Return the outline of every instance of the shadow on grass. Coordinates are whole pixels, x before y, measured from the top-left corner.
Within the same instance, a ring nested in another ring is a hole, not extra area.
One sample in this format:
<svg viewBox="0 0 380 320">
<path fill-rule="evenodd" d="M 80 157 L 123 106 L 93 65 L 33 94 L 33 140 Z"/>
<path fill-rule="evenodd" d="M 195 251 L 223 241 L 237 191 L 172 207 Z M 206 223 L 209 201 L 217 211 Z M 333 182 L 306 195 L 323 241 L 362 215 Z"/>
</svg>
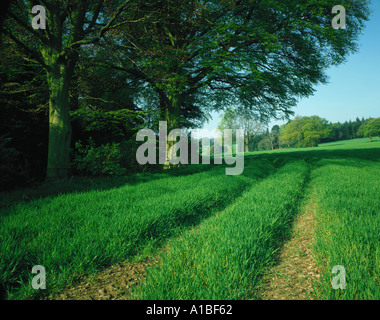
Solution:
<svg viewBox="0 0 380 320">
<path fill-rule="evenodd" d="M 189 175 L 209 170 L 218 165 L 201 165 L 185 165 L 181 167 L 168 170 L 162 170 L 150 173 L 141 173 L 128 176 L 110 177 L 76 177 L 58 184 L 46 183 L 40 185 L 33 188 L 27 188 L 6 192 L 0 192 L 0 208 L 22 201 L 26 202 L 34 199 L 76 192 L 85 192 L 95 190 L 101 191 L 120 187 L 126 185 L 134 185 L 164 178 Z M 251 153 L 245 156 L 245 161 L 266 160 L 274 163 L 276 169 L 293 159 L 304 159 L 309 163 L 315 163 L 322 159 L 350 158 L 351 160 L 358 159 L 366 160 L 376 162 L 380 161 L 380 148 L 369 148 L 335 149 L 329 150 L 317 148 L 309 149 L 305 150 L 299 149 L 290 151 L 282 150 L 278 152 L 258 153 L 259 154 Z M 345 165 L 361 167 L 360 163 L 355 164 L 355 161 L 350 161 Z"/>
<path fill-rule="evenodd" d="M 34 187 L 24 188 L 14 190 L 6 192 L 0 192 L 0 208 L 14 204 L 21 201 L 25 202 L 36 199 L 78 192 L 85 192 L 95 190 L 103 191 L 128 185 L 134 185 L 160 179 L 172 177 L 190 175 L 210 170 L 215 166 L 210 165 L 201 165 L 184 166 L 167 170 L 162 169 L 152 172 L 138 173 L 127 176 L 101 177 L 86 177 L 74 176 L 67 180 L 56 183 L 43 183 Z"/>
<path fill-rule="evenodd" d="M 124 261 L 129 261 L 140 255 L 150 254 L 164 245 L 168 239 L 179 235 L 182 231 L 196 226 L 206 219 L 227 206 L 238 198 L 246 188 L 250 187 L 251 183 L 244 178 L 239 176 L 233 179 L 242 179 L 244 183 L 234 184 L 228 186 L 224 185 L 222 189 L 218 189 L 209 193 L 207 197 L 201 197 L 193 201 L 186 204 L 186 197 L 175 207 L 171 210 L 162 210 L 162 215 L 147 222 L 130 237 L 121 235 L 124 241 L 130 241 L 124 252 Z M 261 163 L 260 170 L 247 165 L 247 169 L 242 176 L 248 176 L 252 179 L 252 183 L 257 180 L 265 178 L 274 171 L 272 164 Z M 17 293 L 25 288 L 14 282 L 8 283 L 0 284 L 0 294 L 2 287 L 11 288 L 6 291 L 12 299 L 15 297 L 23 299 L 22 292 L 19 297 Z M 103 257 L 99 252 L 99 261 L 96 256 L 90 263 L 96 264 L 97 270 L 101 270 L 110 266 L 116 261 L 110 256 Z M 43 298 L 51 292 L 47 290 L 42 290 L 27 298 L 38 299 Z M 21 268 L 29 263 L 33 265 L 29 257 L 23 254 L 22 260 L 19 264 Z M 217 174 L 220 175 L 223 169 L 220 165 L 218 172 L 211 171 L 207 171 L 205 175 L 209 176 Z M 34 236 L 25 236 L 25 231 L 21 230 L 23 236 L 17 235 L 25 240 Z M 116 231 L 117 224 L 107 224 L 107 227 L 112 228 Z M 91 274 L 84 272 L 81 276 L 85 277 Z M 49 256 L 49 252 L 44 251 L 44 255 Z M 62 270 L 64 270 L 65 265 L 62 261 Z M 189 186 L 191 193 L 194 186 Z M 87 247 L 87 242 L 82 244 Z M 78 244 L 78 252 L 81 248 Z M 205 178 L 202 174 L 200 179 Z M 52 251 L 59 251 L 57 248 Z M 110 236 L 108 241 L 112 240 Z"/>
<path fill-rule="evenodd" d="M 335 149 L 330 150 L 326 149 L 312 148 L 314 149 L 301 150 L 303 149 L 293 150 L 288 152 L 284 151 L 280 152 L 272 152 L 256 154 L 252 153 L 245 156 L 245 160 L 256 159 L 267 159 L 271 161 L 281 161 L 276 159 L 283 159 L 282 161 L 286 160 L 288 161 L 292 159 L 304 159 L 309 162 L 314 162 L 324 159 L 348 158 L 366 160 L 376 162 L 380 162 L 380 149 L 376 148 L 369 148 Z"/>
<path fill-rule="evenodd" d="M 328 147 L 337 146 L 344 145 L 344 143 L 337 143 L 333 144 L 329 144 Z"/>
</svg>

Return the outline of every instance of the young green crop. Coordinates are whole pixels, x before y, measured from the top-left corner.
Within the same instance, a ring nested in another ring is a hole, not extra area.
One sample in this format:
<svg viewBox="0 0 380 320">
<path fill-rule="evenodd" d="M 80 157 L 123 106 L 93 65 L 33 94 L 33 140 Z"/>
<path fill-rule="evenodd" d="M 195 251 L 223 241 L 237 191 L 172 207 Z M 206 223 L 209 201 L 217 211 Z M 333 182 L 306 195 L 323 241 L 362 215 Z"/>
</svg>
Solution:
<svg viewBox="0 0 380 320">
<path fill-rule="evenodd" d="M 317 226 L 315 234 L 315 249 L 322 275 L 315 285 L 315 293 L 318 299 L 378 300 L 380 296 L 380 264 L 379 260 L 380 254 L 380 238 L 379 234 L 380 226 L 380 186 L 379 182 L 380 174 L 380 162 L 347 158 L 344 159 L 321 160 L 312 175 L 318 201 L 317 205 Z M 335 266 L 344 266 L 346 278 L 346 289 L 333 289 L 332 280 L 341 273 L 333 274 L 331 269 Z"/>
<path fill-rule="evenodd" d="M 162 256 L 162 263 L 160 267 L 148 270 L 146 283 L 133 294 L 135 299 L 242 299 L 251 297 L 256 283 L 265 266 L 272 262 L 276 251 L 283 240 L 290 225 L 291 220 L 296 210 L 298 201 L 308 174 L 308 166 L 303 160 L 290 163 L 281 168 L 277 173 L 254 185 L 245 192 L 243 196 L 217 215 L 205 221 L 196 229 L 185 233 L 182 237 L 171 242 L 168 254 Z"/>
<path fill-rule="evenodd" d="M 44 293 L 61 288 L 80 276 L 96 272 L 100 268 L 125 260 L 149 248 L 162 245 L 165 240 L 177 234 L 181 229 L 194 225 L 229 204 L 257 179 L 273 172 L 273 164 L 255 161 L 254 165 L 246 167 L 243 176 L 225 176 L 223 167 L 219 166 L 206 172 L 181 177 L 167 178 L 131 186 L 126 186 L 104 191 L 92 191 L 84 193 L 74 193 L 17 204 L 5 209 L 0 218 L 0 283 L 9 289 L 15 288 L 16 294 L 9 297 L 28 298 L 37 293 L 29 285 L 33 276 L 31 272 L 33 265 L 43 265 L 47 273 L 47 289 Z"/>
<path fill-rule="evenodd" d="M 149 255 L 165 243 L 170 252 L 162 258 L 163 265 L 148 272 L 147 284 L 136 291 L 132 297 L 142 299 L 234 299 L 255 298 L 255 287 L 264 268 L 270 267 L 276 251 L 286 236 L 291 224 L 291 219 L 298 209 L 299 198 L 303 196 L 305 180 L 311 167 L 310 189 L 315 190 L 317 228 L 315 232 L 315 250 L 322 276 L 315 284 L 315 293 L 319 299 L 379 299 L 380 250 L 379 241 L 380 216 L 379 211 L 380 142 L 369 143 L 367 138 L 322 145 L 318 148 L 263 152 L 245 155 L 245 172 L 240 176 L 226 176 L 223 167 L 188 166 L 160 173 L 138 175 L 113 179 L 78 179 L 65 184 L 6 194 L 0 202 L 0 290 L 9 289 L 8 298 L 35 298 L 44 293 L 56 292 L 79 277 L 93 273 L 112 264 Z M 42 264 L 47 270 L 47 290 L 34 291 L 31 286 L 32 266 Z M 337 264 L 346 268 L 347 285 L 345 290 L 334 290 L 331 285 L 332 269 Z"/>
</svg>

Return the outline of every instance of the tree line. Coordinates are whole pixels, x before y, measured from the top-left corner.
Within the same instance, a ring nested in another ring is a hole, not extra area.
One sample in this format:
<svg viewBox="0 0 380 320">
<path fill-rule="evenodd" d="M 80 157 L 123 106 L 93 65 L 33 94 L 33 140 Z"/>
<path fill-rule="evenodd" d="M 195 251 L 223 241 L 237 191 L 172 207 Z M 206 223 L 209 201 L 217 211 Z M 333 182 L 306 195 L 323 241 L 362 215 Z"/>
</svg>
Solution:
<svg viewBox="0 0 380 320">
<path fill-rule="evenodd" d="M 348 28 L 336 30 L 331 27 L 333 0 L 318 2 L 311 0 L 294 1 L 290 0 L 209 0 L 205 1 L 171 0 L 83 0 L 79 1 L 59 0 L 12 0 L 1 20 L 0 51 L 2 58 L 0 64 L 0 102 L 2 109 L 0 140 L 2 187 L 44 180 L 59 181 L 73 174 L 126 174 L 146 169 L 135 164 L 135 134 L 141 128 L 157 129 L 159 120 L 166 120 L 169 128 L 200 128 L 210 116 L 210 111 L 221 111 L 232 105 L 238 105 L 263 121 L 291 115 L 298 98 L 311 96 L 316 85 L 326 82 L 325 70 L 332 65 L 338 65 L 357 49 L 357 40 L 369 15 L 369 1 L 345 0 L 343 5 L 350 14 Z M 36 18 L 31 9 L 36 5 L 42 5 L 46 12 L 46 28 L 35 29 L 30 22 Z"/>
<path fill-rule="evenodd" d="M 256 122 L 251 120 L 250 124 L 250 128 L 256 128 L 256 131 L 249 130 L 244 126 L 244 122 L 238 122 L 235 123 L 225 120 L 232 115 L 230 110 L 223 115 L 218 129 L 223 129 L 226 123 L 234 128 L 245 128 L 245 152 L 256 151 L 273 150 L 282 148 L 297 147 L 317 147 L 319 143 L 322 143 L 368 137 L 371 142 L 373 137 L 380 137 L 380 118 L 361 118 L 357 117 L 354 121 L 337 122 L 333 123 L 317 116 L 304 117 L 298 116 L 281 126 L 275 125 L 270 130 L 265 123 Z"/>
</svg>

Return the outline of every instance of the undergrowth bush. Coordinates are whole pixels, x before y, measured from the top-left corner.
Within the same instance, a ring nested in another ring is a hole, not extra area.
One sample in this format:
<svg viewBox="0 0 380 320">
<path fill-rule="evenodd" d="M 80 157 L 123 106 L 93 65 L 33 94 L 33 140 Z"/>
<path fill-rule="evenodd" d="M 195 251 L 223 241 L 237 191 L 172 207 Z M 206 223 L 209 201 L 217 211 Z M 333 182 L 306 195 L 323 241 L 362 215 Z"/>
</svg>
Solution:
<svg viewBox="0 0 380 320">
<path fill-rule="evenodd" d="M 26 179 L 26 173 L 24 168 L 20 164 L 22 160 L 20 152 L 11 146 L 10 147 L 11 138 L 8 138 L 4 136 L 0 136 L 0 189 L 4 190 L 15 185 L 19 184 L 21 181 Z"/>
<path fill-rule="evenodd" d="M 108 143 L 104 145 L 96 146 L 93 140 L 90 138 L 88 144 L 83 145 L 81 141 L 76 142 L 75 146 L 74 165 L 75 169 L 80 173 L 88 175 L 93 175 L 97 176 L 102 175 L 122 175 L 126 173 L 126 169 L 122 167 L 122 163 L 124 155 L 120 143 Z"/>
</svg>

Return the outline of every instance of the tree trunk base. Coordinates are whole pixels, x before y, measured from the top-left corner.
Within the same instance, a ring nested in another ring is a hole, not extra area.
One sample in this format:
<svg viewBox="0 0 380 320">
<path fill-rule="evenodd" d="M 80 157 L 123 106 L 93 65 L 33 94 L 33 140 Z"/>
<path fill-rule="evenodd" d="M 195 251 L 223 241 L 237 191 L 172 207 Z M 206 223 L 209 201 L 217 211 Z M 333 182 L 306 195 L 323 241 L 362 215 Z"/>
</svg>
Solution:
<svg viewBox="0 0 380 320">
<path fill-rule="evenodd" d="M 49 183 L 58 183 L 67 180 L 71 177 L 71 169 L 69 168 L 49 168 L 48 167 L 45 181 Z"/>
</svg>

